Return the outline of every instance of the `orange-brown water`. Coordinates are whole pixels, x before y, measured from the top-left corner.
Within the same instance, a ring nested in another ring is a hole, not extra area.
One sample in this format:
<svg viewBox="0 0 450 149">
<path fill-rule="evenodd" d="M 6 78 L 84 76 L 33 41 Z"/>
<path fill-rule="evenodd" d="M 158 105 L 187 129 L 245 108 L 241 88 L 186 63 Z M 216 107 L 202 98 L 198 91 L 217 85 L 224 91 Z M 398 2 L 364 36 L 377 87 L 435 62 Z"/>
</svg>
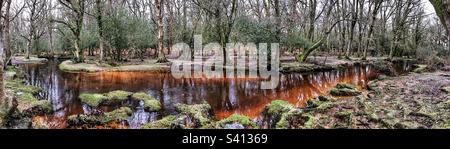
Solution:
<svg viewBox="0 0 450 149">
<path fill-rule="evenodd" d="M 57 65 L 58 61 L 50 61 L 46 64 L 42 65 L 27 65 L 21 66 L 27 76 L 27 83 L 33 85 L 43 88 L 42 97 L 51 101 L 56 111 L 54 115 L 46 119 L 55 120 L 52 124 L 54 128 L 65 128 L 65 119 L 68 115 L 84 113 L 79 99 L 77 98 L 80 93 L 103 93 L 115 90 L 123 90 L 135 92 L 142 91 L 147 93 L 160 100 L 163 106 L 163 114 L 170 114 L 174 113 L 174 103 L 180 103 L 193 104 L 200 103 L 205 100 L 211 105 L 217 119 L 224 118 L 235 113 L 246 115 L 254 118 L 259 116 L 265 105 L 276 99 L 286 100 L 295 105 L 302 107 L 307 100 L 326 93 L 339 82 L 345 82 L 357 85 L 361 87 L 367 83 L 369 78 L 376 75 L 370 66 L 355 66 L 350 68 L 337 71 L 331 71 L 302 74 L 284 74 L 280 75 L 280 84 L 276 89 L 270 90 L 259 90 L 260 80 L 254 79 L 176 79 L 169 73 L 135 72 L 110 72 L 88 73 L 68 73 L 59 71 Z"/>
</svg>

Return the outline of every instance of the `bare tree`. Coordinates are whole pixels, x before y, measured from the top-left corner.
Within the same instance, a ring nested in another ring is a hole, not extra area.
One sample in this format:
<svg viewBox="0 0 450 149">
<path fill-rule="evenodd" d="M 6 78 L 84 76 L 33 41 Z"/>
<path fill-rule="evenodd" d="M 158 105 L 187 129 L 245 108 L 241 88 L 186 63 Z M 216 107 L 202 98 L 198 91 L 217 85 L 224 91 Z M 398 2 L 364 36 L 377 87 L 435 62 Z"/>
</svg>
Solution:
<svg viewBox="0 0 450 149">
<path fill-rule="evenodd" d="M 432 4 L 438 17 L 439 17 L 441 24 L 444 26 L 446 34 L 447 34 L 447 47 L 450 51 L 450 1 L 446 0 L 429 0 Z"/>
<path fill-rule="evenodd" d="M 72 34 L 73 34 L 72 41 L 75 51 L 73 52 L 75 56 L 77 62 L 84 62 L 84 56 L 83 49 L 80 48 L 81 44 L 81 29 L 82 29 L 85 10 L 85 4 L 86 0 L 58 0 L 59 3 L 66 8 L 68 12 L 66 13 L 67 15 L 65 19 L 64 20 L 66 21 L 60 20 L 54 20 L 52 21 L 60 23 L 62 24 L 69 28 Z"/>
<path fill-rule="evenodd" d="M 36 48 L 35 42 L 42 36 L 44 35 L 45 31 L 45 29 L 43 25 L 45 20 L 45 15 L 46 2 L 41 0 L 29 0 L 25 1 L 29 14 L 28 18 L 23 20 L 28 21 L 28 34 L 26 35 L 20 35 L 27 40 L 26 58 L 28 59 L 30 58 L 30 54 L 33 49 Z"/>
</svg>

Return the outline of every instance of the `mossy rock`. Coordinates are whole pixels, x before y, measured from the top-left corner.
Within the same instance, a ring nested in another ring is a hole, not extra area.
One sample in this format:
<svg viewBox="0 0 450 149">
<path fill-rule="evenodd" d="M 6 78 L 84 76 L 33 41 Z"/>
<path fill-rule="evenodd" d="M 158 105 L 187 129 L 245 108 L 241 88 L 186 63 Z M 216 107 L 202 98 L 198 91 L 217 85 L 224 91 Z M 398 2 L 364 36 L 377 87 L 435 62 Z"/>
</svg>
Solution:
<svg viewBox="0 0 450 149">
<path fill-rule="evenodd" d="M 195 125 L 194 127 L 198 128 L 207 124 L 211 122 L 211 115 L 212 117 L 211 106 L 207 103 L 205 102 L 202 104 L 189 105 L 183 104 L 177 104 L 175 105 L 176 111 L 183 115 L 187 115 Z"/>
<path fill-rule="evenodd" d="M 277 121 L 278 123 L 282 117 L 283 114 L 295 109 L 296 109 L 295 107 L 288 102 L 283 100 L 275 100 L 270 103 L 271 104 L 266 105 L 262 113 L 263 115 L 263 121 L 264 121 L 268 124 L 269 128 L 276 128 Z"/>
<path fill-rule="evenodd" d="M 144 109 L 147 111 L 151 112 L 155 112 L 161 110 L 161 103 L 157 100 L 145 100 L 144 103 Z"/>
<path fill-rule="evenodd" d="M 73 115 L 68 117 L 67 121 L 70 127 L 71 126 L 81 126 L 94 127 L 97 125 L 103 125 L 113 121 L 119 122 L 123 122 L 128 120 L 132 113 L 131 109 L 127 107 L 122 107 L 113 111 L 97 115 L 87 115 L 83 114 L 79 115 Z"/>
<path fill-rule="evenodd" d="M 173 115 L 168 115 L 170 116 L 167 116 L 161 119 L 154 122 L 148 123 L 141 126 L 141 129 L 170 129 L 173 121 L 174 121 L 178 118 L 177 117 Z"/>
<path fill-rule="evenodd" d="M 305 113 L 302 110 L 298 109 L 294 109 L 282 114 L 281 118 L 276 124 L 276 129 L 311 129 L 315 127 L 315 118 L 311 114 Z"/>
<path fill-rule="evenodd" d="M 245 127 L 246 128 L 250 128 L 254 129 L 257 128 L 257 124 L 250 119 L 249 117 L 242 115 L 236 114 L 234 114 L 230 116 L 229 117 L 219 121 L 217 124 L 219 128 L 224 128 L 226 124 L 231 124 L 236 123 L 241 125 Z"/>
<path fill-rule="evenodd" d="M 52 111 L 52 106 L 50 102 L 51 101 L 44 100 L 40 100 L 35 97 L 30 93 L 26 93 L 20 92 L 22 93 L 16 93 L 15 97 L 16 97 L 18 104 L 17 108 L 20 113 L 31 116 L 32 115 L 34 115 L 39 114 L 37 115 L 50 114 Z"/>
<path fill-rule="evenodd" d="M 138 92 L 133 94 L 132 93 L 131 98 L 132 100 L 137 101 L 153 100 L 157 100 L 143 92 Z"/>
<path fill-rule="evenodd" d="M 106 123 L 108 122 L 115 121 L 127 121 L 133 112 L 129 107 L 122 107 L 120 108 L 110 112 L 105 113 L 103 118 L 102 121 Z"/>
<path fill-rule="evenodd" d="M 134 93 L 120 90 L 115 90 L 117 91 L 113 91 L 106 94 L 107 98 L 110 100 L 115 103 L 119 103 L 128 99 L 129 99 L 129 97 Z"/>
<path fill-rule="evenodd" d="M 350 84 L 344 83 L 339 83 L 334 87 L 336 88 L 331 89 L 330 94 L 334 96 L 356 96 L 361 94 L 361 92 L 357 90 L 356 86 Z"/>
<path fill-rule="evenodd" d="M 67 118 L 67 122 L 69 126 L 69 127 L 78 126 L 86 126 L 88 128 L 95 127 L 96 125 L 100 125 L 105 124 L 101 122 L 99 116 L 87 115 L 82 114 L 80 115 L 72 115 Z"/>
<path fill-rule="evenodd" d="M 50 102 L 46 100 L 40 100 L 34 96 L 37 95 L 41 92 L 41 88 L 24 84 L 24 80 L 18 79 L 10 80 L 12 79 L 6 79 L 5 82 L 5 89 L 7 90 L 8 94 L 12 95 L 17 101 L 17 109 L 20 114 L 24 114 L 24 116 L 41 115 L 46 114 L 50 114 L 52 111 L 52 106 Z"/>
<path fill-rule="evenodd" d="M 289 111 L 295 107 L 288 102 L 284 100 L 273 100 L 268 106 L 267 104 L 264 111 L 268 114 L 270 115 L 284 113 Z"/>
<path fill-rule="evenodd" d="M 415 65 L 416 68 L 413 69 L 413 72 L 418 73 L 422 73 L 426 71 L 428 66 L 429 65 Z"/>
<path fill-rule="evenodd" d="M 351 119 L 351 118 L 353 111 L 351 110 L 341 110 L 337 112 L 333 115 L 336 117 L 340 119 L 347 120 Z"/>
<path fill-rule="evenodd" d="M 420 110 L 416 112 L 412 112 L 411 114 L 417 116 L 427 117 L 433 119 L 431 120 L 435 120 L 438 116 L 438 113 L 431 110 L 431 107 L 423 106 L 419 109 Z"/>
<path fill-rule="evenodd" d="M 143 101 L 144 103 L 144 109 L 147 111 L 153 112 L 161 110 L 161 105 L 160 101 L 159 101 L 143 92 L 139 92 L 131 95 L 131 99 L 134 101 Z"/>
<path fill-rule="evenodd" d="M 335 101 L 338 100 L 330 96 L 324 96 L 322 95 L 318 97 L 318 100 L 324 102 L 331 101 Z"/>
<path fill-rule="evenodd" d="M 321 104 L 315 109 L 319 112 L 324 112 L 334 107 L 336 104 L 335 104 L 331 102 L 325 102 Z"/>
<path fill-rule="evenodd" d="M 351 89 L 345 88 L 342 89 L 334 88 L 330 90 L 330 94 L 334 96 L 356 96 L 361 94 L 361 92 L 355 89 Z"/>
<path fill-rule="evenodd" d="M 340 89 L 356 89 L 356 86 L 352 85 L 353 84 L 342 83 L 338 83 L 335 88 Z"/>
<path fill-rule="evenodd" d="M 92 93 L 94 94 L 84 93 L 79 96 L 79 97 L 82 103 L 89 105 L 91 107 L 98 107 L 103 101 L 108 99 L 108 97 L 107 97 L 102 94 L 101 94 Z"/>
<path fill-rule="evenodd" d="M 6 80 L 5 83 L 5 88 L 8 89 L 9 89 L 16 93 L 18 92 L 22 92 L 29 93 L 33 95 L 37 95 L 40 91 L 41 93 L 41 88 L 33 86 L 28 85 L 24 85 L 24 81 L 19 79 L 14 79 L 16 80 Z"/>
</svg>

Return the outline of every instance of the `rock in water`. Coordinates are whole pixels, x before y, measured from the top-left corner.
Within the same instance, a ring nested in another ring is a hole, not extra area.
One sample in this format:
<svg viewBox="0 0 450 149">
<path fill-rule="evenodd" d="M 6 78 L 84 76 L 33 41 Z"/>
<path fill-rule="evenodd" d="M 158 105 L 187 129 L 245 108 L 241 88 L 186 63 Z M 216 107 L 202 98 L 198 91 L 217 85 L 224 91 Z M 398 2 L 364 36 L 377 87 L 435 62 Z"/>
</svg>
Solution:
<svg viewBox="0 0 450 149">
<path fill-rule="evenodd" d="M 336 87 L 330 90 L 330 94 L 334 96 L 356 96 L 361 94 L 361 92 L 357 90 L 357 88 L 353 85 L 342 83 L 340 83 L 336 85 Z"/>
</svg>

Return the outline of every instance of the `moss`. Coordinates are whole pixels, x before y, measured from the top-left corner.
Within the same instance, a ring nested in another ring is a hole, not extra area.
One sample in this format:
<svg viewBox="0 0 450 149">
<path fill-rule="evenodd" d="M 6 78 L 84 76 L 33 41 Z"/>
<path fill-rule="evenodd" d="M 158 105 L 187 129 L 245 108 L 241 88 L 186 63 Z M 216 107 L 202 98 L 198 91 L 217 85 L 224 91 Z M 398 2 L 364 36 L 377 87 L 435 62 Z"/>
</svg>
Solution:
<svg viewBox="0 0 450 149">
<path fill-rule="evenodd" d="M 38 94 L 41 90 L 39 87 L 32 86 L 28 85 L 24 85 L 24 81 L 19 79 L 14 79 L 16 80 L 6 80 L 5 87 L 6 88 L 12 90 L 12 91 L 17 93 L 18 92 L 23 92 L 30 93 L 34 95 Z"/>
<path fill-rule="evenodd" d="M 22 114 L 24 114 L 28 116 L 38 114 L 48 114 L 52 112 L 52 107 L 50 102 L 46 100 L 40 100 L 34 96 L 41 92 L 41 88 L 33 86 L 25 85 L 23 80 L 19 79 L 6 79 L 5 82 L 5 88 L 7 91 L 7 93 L 17 99 L 17 110 Z"/>
<path fill-rule="evenodd" d="M 38 107 L 42 109 L 44 111 L 50 111 L 52 110 L 52 106 L 50 101 L 44 100 L 38 100 L 40 101 L 36 101 L 32 102 L 32 107 Z"/>
<path fill-rule="evenodd" d="M 272 101 L 269 105 L 268 104 L 265 108 L 267 112 L 267 114 L 278 114 L 282 113 L 287 112 L 292 109 L 294 108 L 290 103 L 284 100 L 276 100 Z"/>
<path fill-rule="evenodd" d="M 145 100 L 144 103 L 144 109 L 148 111 L 153 112 L 161 110 L 161 103 L 157 100 L 153 99 L 151 100 Z"/>
<path fill-rule="evenodd" d="M 204 102 L 206 103 L 193 105 L 179 104 L 175 105 L 176 109 L 180 114 L 184 114 L 189 116 L 192 120 L 192 122 L 196 124 L 197 127 L 199 127 L 203 126 L 207 124 L 211 121 L 211 115 L 210 110 L 211 112 L 211 107 L 208 103 Z"/>
<path fill-rule="evenodd" d="M 141 128 L 142 129 L 167 129 L 171 128 L 172 122 L 176 120 L 177 118 L 176 116 L 170 115 L 165 117 L 160 120 L 146 124 L 142 125 Z"/>
<path fill-rule="evenodd" d="M 67 122 L 70 126 L 81 126 L 86 125 L 90 127 L 94 127 L 96 125 L 101 125 L 106 124 L 113 121 L 121 122 L 126 121 L 128 120 L 132 113 L 131 109 L 127 107 L 122 107 L 113 111 L 98 115 L 87 115 L 83 114 L 79 115 L 73 115 L 68 117 Z"/>
<path fill-rule="evenodd" d="M 432 111 L 430 107 L 422 106 L 419 111 L 411 113 L 412 114 L 418 116 L 427 117 L 432 119 L 436 119 L 438 115 L 438 113 Z"/>
<path fill-rule="evenodd" d="M 107 97 L 101 94 L 94 94 L 96 93 L 92 94 L 84 93 L 79 96 L 79 97 L 82 103 L 86 104 L 92 107 L 98 107 L 104 100 L 108 99 Z"/>
<path fill-rule="evenodd" d="M 317 106 L 316 110 L 319 112 L 324 112 L 334 107 L 335 105 L 334 103 L 330 102 L 325 102 L 321 103 L 321 104 Z"/>
<path fill-rule="evenodd" d="M 131 99 L 135 101 L 140 101 L 151 100 L 155 100 L 154 98 L 150 96 L 143 92 L 140 92 L 132 94 Z"/>
<path fill-rule="evenodd" d="M 338 83 L 334 88 L 330 90 L 330 94 L 334 96 L 356 96 L 361 94 L 361 92 L 357 90 L 356 86 L 350 84 L 342 83 Z"/>
<path fill-rule="evenodd" d="M 355 89 L 341 88 L 343 89 L 334 88 L 330 90 L 330 94 L 334 96 L 356 96 L 361 94 L 361 92 Z"/>
<path fill-rule="evenodd" d="M 336 86 L 337 89 L 356 89 L 356 86 L 352 85 L 353 84 L 342 83 L 338 83 Z"/>
<path fill-rule="evenodd" d="M 103 122 L 105 123 L 113 121 L 127 121 L 128 119 L 131 115 L 133 111 L 128 107 L 122 107 L 120 108 L 110 112 L 105 113 L 103 118 L 102 121 Z"/>
<path fill-rule="evenodd" d="M 319 101 L 325 102 L 328 101 L 336 101 L 336 99 L 330 96 L 324 96 L 322 95 L 318 97 Z"/>
<path fill-rule="evenodd" d="M 415 65 L 416 68 L 413 70 L 413 72 L 418 73 L 422 73 L 426 71 L 427 67 L 427 65 Z"/>
<path fill-rule="evenodd" d="M 296 109 L 294 109 L 282 114 L 281 118 L 276 124 L 276 129 L 311 129 L 315 127 L 315 123 L 314 118 L 311 114 L 305 113 L 303 111 Z"/>
<path fill-rule="evenodd" d="M 152 112 L 161 110 L 161 103 L 159 101 L 143 92 L 140 92 L 132 94 L 131 99 L 135 101 L 144 101 L 144 106 L 145 110 Z"/>
<path fill-rule="evenodd" d="M 125 72 L 150 71 L 161 72 L 170 71 L 170 68 L 169 63 L 164 64 L 156 63 L 156 60 L 150 61 L 146 61 L 141 64 L 126 65 L 114 64 L 107 64 L 95 62 L 85 63 L 74 63 L 70 60 L 68 60 L 63 62 L 58 66 L 60 70 L 70 72 L 99 72 L 103 71 L 116 72 L 120 72 L 127 71 Z"/>
<path fill-rule="evenodd" d="M 46 100 L 39 100 L 30 93 L 24 93 L 20 92 L 22 93 L 16 93 L 15 97 L 16 96 L 18 104 L 17 108 L 21 114 L 22 113 L 35 114 L 46 114 L 51 112 L 52 110 L 52 106 L 50 102 Z"/>
<path fill-rule="evenodd" d="M 257 127 L 256 123 L 252 121 L 249 117 L 237 114 L 234 114 L 230 116 L 229 117 L 222 120 L 217 123 L 219 126 L 219 127 L 223 128 L 226 124 L 234 123 L 238 123 L 242 125 L 247 128 L 257 128 Z"/>
<path fill-rule="evenodd" d="M 76 64 L 71 61 L 70 59 L 59 64 L 58 66 L 61 71 L 72 72 L 97 72 L 102 70 L 102 69 L 97 67 L 93 64 L 81 63 L 76 63 Z"/>
<path fill-rule="evenodd" d="M 350 119 L 352 115 L 353 111 L 351 110 L 341 110 L 337 112 L 334 114 L 335 117 L 346 120 Z"/>
<path fill-rule="evenodd" d="M 118 103 L 119 103 L 128 99 L 132 94 L 133 93 L 125 91 L 119 90 L 115 90 L 117 91 L 113 91 L 106 94 L 107 98 L 113 102 Z"/>
</svg>

